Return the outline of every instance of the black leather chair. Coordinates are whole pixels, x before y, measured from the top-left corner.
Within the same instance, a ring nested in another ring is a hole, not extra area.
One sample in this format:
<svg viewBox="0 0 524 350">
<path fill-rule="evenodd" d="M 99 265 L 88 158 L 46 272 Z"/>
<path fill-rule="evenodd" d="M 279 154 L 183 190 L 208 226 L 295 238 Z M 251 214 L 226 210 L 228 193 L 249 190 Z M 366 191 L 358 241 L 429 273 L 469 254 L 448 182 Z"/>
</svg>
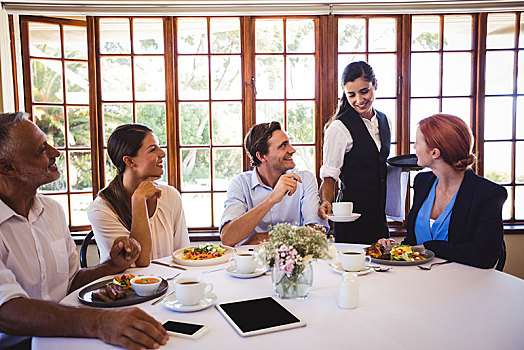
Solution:
<svg viewBox="0 0 524 350">
<path fill-rule="evenodd" d="M 90 231 L 86 236 L 83 241 L 80 250 L 80 266 L 83 268 L 87 267 L 87 251 L 88 247 L 92 240 L 94 240 L 94 235 L 93 231 Z"/>
<path fill-rule="evenodd" d="M 495 269 L 502 272 L 505 265 L 506 257 L 506 246 L 504 241 L 503 239 L 502 250 L 500 255 L 496 266 Z"/>
</svg>

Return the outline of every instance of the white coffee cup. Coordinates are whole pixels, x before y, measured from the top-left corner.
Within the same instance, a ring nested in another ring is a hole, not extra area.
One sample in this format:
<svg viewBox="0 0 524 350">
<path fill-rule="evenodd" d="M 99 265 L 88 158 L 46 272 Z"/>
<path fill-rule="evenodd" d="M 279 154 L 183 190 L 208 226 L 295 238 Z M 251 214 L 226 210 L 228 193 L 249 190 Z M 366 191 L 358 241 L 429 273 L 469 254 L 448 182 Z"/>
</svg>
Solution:
<svg viewBox="0 0 524 350">
<path fill-rule="evenodd" d="M 344 270 L 349 271 L 357 272 L 362 270 L 365 268 L 365 264 L 371 262 L 371 257 L 365 255 L 365 252 L 362 250 L 346 250 L 338 253 L 338 256 Z"/>
<path fill-rule="evenodd" d="M 213 285 L 210 283 L 206 283 L 202 278 L 194 277 L 180 277 L 174 281 L 175 294 L 177 299 L 181 304 L 186 305 L 195 305 L 199 303 L 204 297 L 210 294 L 213 289 Z"/>
<path fill-rule="evenodd" d="M 233 265 L 238 273 L 245 274 L 253 273 L 257 269 L 258 263 L 253 253 L 249 251 L 237 251 L 234 256 L 230 258 L 229 262 Z"/>
<path fill-rule="evenodd" d="M 332 211 L 335 217 L 336 216 L 351 216 L 353 211 L 353 203 L 351 202 L 335 202 L 333 203 L 332 204 Z"/>
</svg>

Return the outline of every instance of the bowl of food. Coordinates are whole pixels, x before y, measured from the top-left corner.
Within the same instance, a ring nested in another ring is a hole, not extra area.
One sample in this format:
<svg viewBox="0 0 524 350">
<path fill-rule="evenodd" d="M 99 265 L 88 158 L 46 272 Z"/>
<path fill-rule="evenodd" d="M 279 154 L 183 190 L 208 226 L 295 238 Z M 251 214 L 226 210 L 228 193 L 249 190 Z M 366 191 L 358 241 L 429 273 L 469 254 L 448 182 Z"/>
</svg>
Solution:
<svg viewBox="0 0 524 350">
<path fill-rule="evenodd" d="M 136 294 L 140 296 L 149 296 L 155 294 L 162 280 L 160 277 L 154 276 L 138 276 L 130 280 L 130 282 Z"/>
</svg>

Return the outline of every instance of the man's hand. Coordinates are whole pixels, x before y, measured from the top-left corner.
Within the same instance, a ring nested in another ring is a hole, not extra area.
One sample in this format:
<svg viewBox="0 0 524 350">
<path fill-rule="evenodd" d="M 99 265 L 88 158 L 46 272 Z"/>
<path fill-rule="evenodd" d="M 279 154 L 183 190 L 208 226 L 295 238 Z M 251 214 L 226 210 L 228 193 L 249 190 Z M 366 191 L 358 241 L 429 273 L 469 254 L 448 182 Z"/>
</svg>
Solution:
<svg viewBox="0 0 524 350">
<path fill-rule="evenodd" d="M 107 343 L 124 347 L 128 349 L 155 349 L 167 343 L 169 337 L 162 325 L 153 318 L 139 308 L 128 308 L 112 311 L 107 311 L 101 312 L 97 319 L 96 325 L 97 337 Z"/>
<path fill-rule="evenodd" d="M 112 248 L 110 252 L 110 262 L 118 271 L 122 271 L 126 269 L 134 263 L 138 257 L 141 250 L 141 247 L 138 241 L 132 238 L 126 236 L 122 236 L 115 239 Z"/>
<path fill-rule="evenodd" d="M 297 185 L 297 181 L 302 183 L 302 180 L 298 174 L 294 173 L 290 173 L 281 175 L 270 196 L 271 199 L 275 204 L 280 202 L 287 193 L 290 197 L 296 191 Z"/>
<path fill-rule="evenodd" d="M 398 245 L 398 244 L 394 239 L 388 238 L 382 238 L 378 240 L 378 244 L 379 243 L 384 246 L 389 245 Z"/>
<path fill-rule="evenodd" d="M 332 206 L 330 202 L 326 200 L 323 200 L 318 209 L 318 216 L 323 219 L 327 219 L 327 215 L 333 215 L 332 210 Z"/>
</svg>

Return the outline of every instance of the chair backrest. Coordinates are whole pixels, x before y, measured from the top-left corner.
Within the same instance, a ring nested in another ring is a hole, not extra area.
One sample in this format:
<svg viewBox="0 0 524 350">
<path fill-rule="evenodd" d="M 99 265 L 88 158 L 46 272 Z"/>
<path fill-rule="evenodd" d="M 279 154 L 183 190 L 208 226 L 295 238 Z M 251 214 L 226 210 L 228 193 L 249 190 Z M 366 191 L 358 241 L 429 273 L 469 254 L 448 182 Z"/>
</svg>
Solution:
<svg viewBox="0 0 524 350">
<path fill-rule="evenodd" d="M 495 269 L 502 272 L 505 264 L 506 258 L 506 246 L 504 241 L 503 239 L 502 249 L 496 266 Z"/>
<path fill-rule="evenodd" d="M 80 266 L 83 268 L 87 267 L 87 250 L 90 243 L 93 239 L 94 235 L 93 231 L 90 231 L 86 236 L 83 241 L 80 250 Z"/>
</svg>

